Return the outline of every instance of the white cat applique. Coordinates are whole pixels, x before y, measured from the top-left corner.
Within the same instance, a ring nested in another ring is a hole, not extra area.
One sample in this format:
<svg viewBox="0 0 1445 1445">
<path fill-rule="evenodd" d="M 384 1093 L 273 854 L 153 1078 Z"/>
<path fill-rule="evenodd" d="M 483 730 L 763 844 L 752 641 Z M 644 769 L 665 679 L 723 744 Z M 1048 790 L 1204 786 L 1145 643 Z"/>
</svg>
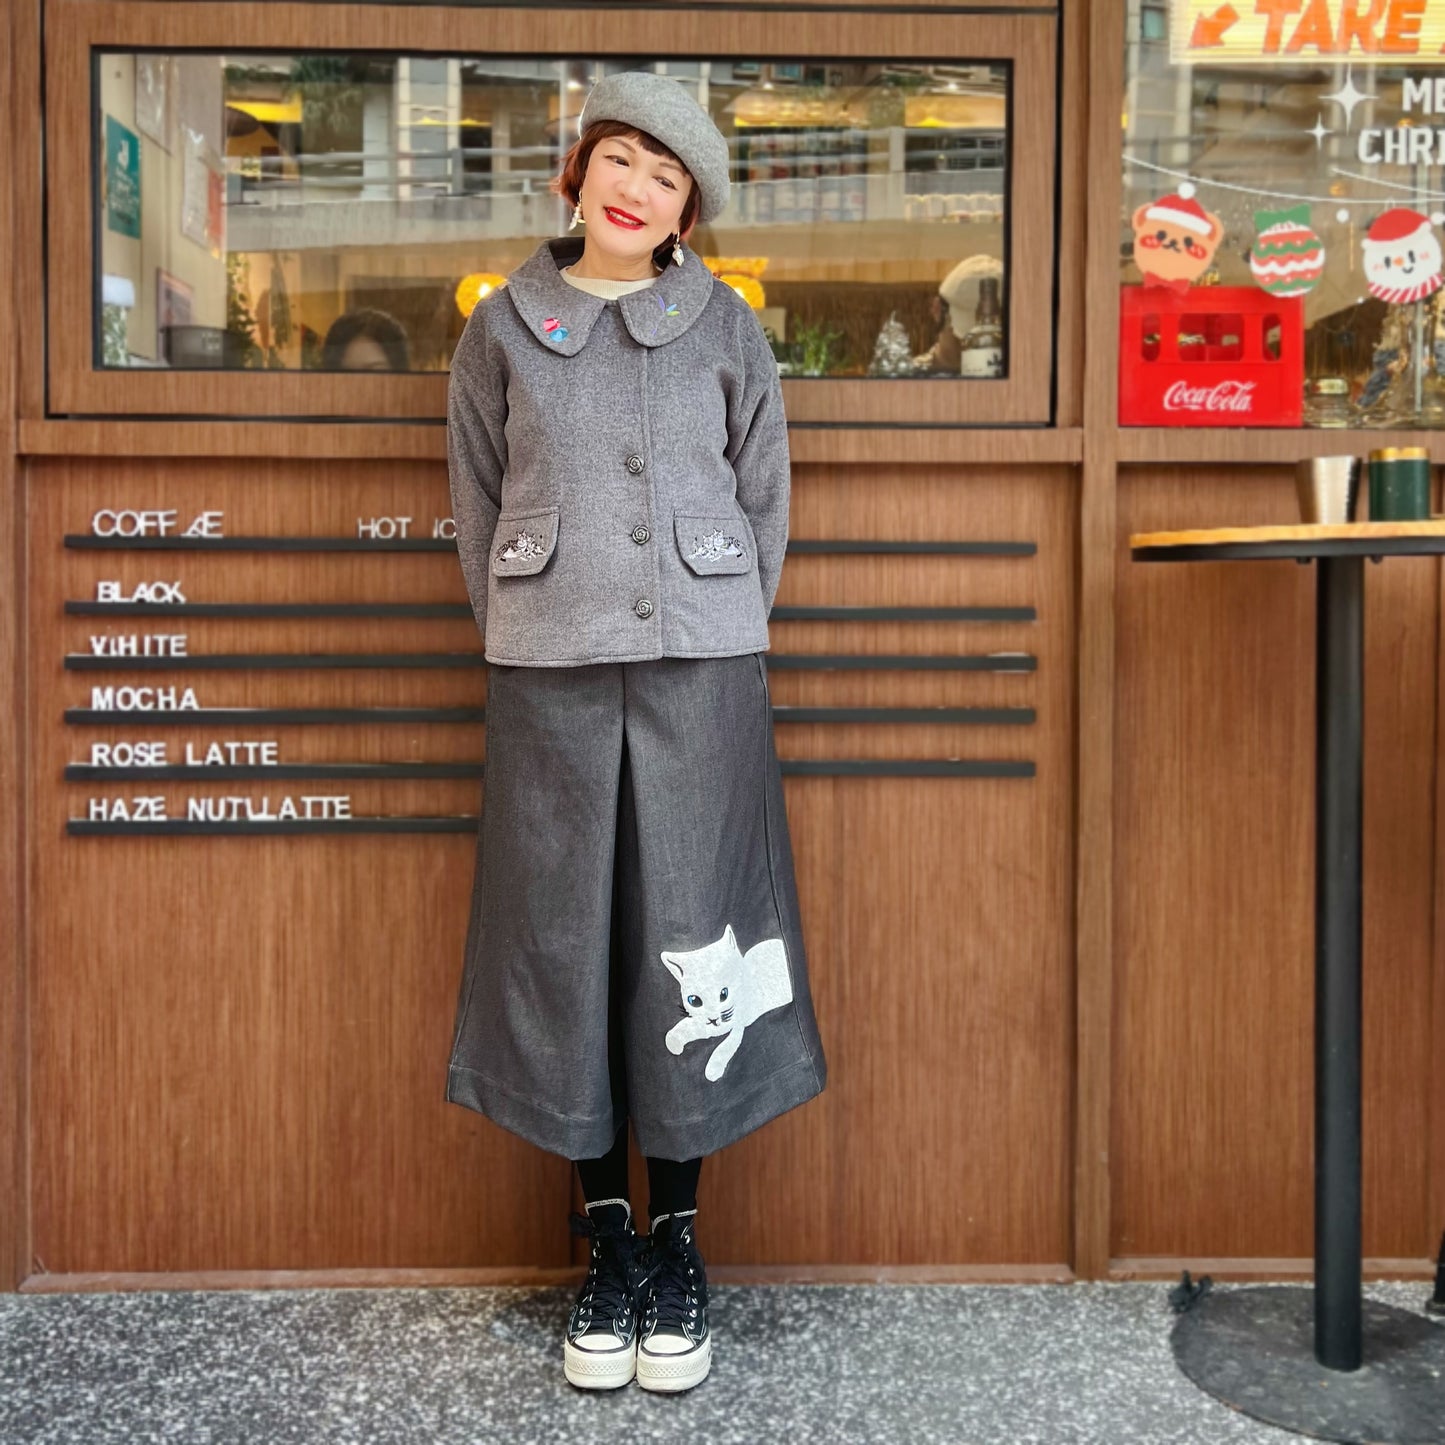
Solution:
<svg viewBox="0 0 1445 1445">
<path fill-rule="evenodd" d="M 793 994 L 783 941 L 776 938 L 763 940 L 742 954 L 730 924 L 717 942 L 689 952 L 662 952 L 661 959 L 681 986 L 682 1001 L 687 1015 L 668 1031 L 665 1042 L 670 1052 L 679 1056 L 689 1042 L 722 1035 L 724 1040 L 710 1055 L 704 1070 L 707 1081 L 719 1081 L 741 1043 L 746 1028 L 767 1012 L 791 1002 Z"/>
</svg>

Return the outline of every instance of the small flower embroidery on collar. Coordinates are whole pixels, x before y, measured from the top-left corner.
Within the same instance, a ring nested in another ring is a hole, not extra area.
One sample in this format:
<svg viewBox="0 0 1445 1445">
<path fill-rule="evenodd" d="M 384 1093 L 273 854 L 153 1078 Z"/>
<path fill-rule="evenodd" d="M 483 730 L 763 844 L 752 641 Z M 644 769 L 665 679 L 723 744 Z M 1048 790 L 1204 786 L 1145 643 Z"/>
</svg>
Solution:
<svg viewBox="0 0 1445 1445">
<path fill-rule="evenodd" d="M 568 336 L 568 331 L 555 316 L 543 319 L 542 329 L 547 341 L 556 342 L 564 341 Z"/>
<path fill-rule="evenodd" d="M 654 296 L 658 303 L 661 314 L 652 331 L 651 335 L 656 336 L 664 320 L 677 317 L 681 312 L 677 302 L 669 302 L 655 292 Z"/>
</svg>

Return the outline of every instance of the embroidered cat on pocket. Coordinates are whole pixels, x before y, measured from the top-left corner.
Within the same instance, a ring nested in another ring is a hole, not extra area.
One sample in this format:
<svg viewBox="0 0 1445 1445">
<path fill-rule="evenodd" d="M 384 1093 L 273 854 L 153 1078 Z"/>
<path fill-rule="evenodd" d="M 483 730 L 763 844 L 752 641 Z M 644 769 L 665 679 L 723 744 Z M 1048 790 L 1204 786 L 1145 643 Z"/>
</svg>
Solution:
<svg viewBox="0 0 1445 1445">
<path fill-rule="evenodd" d="M 783 941 L 777 938 L 763 940 L 743 954 L 739 948 L 730 924 L 721 939 L 702 948 L 685 952 L 662 952 L 661 960 L 679 983 L 686 1015 L 666 1033 L 666 1046 L 673 1055 L 680 1055 L 688 1042 L 721 1035 L 724 1041 L 711 1053 L 704 1070 L 707 1081 L 720 1080 L 742 1041 L 745 1029 L 765 1013 L 791 1002 L 793 994 Z"/>
</svg>

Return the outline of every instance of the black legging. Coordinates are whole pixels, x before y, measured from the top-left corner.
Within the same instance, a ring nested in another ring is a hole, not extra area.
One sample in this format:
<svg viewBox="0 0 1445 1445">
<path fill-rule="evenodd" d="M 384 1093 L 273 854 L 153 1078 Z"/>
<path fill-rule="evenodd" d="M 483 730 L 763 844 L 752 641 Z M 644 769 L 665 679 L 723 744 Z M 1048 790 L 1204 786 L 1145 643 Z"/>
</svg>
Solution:
<svg viewBox="0 0 1445 1445">
<path fill-rule="evenodd" d="M 696 1194 L 702 1159 L 677 1161 L 648 1157 L 646 1161 L 649 1186 L 649 1218 L 696 1209 Z M 607 1199 L 627 1199 L 629 1194 L 628 1165 L 628 1131 L 625 1123 L 608 1152 L 599 1158 L 575 1161 L 585 1201 L 589 1203 Z"/>
</svg>

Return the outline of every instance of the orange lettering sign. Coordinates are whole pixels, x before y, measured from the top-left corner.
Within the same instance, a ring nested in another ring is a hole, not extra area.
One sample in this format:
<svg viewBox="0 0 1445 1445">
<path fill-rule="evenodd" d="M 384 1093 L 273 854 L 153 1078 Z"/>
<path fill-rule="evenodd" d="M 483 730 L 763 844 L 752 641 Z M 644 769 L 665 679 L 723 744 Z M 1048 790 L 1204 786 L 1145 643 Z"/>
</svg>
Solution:
<svg viewBox="0 0 1445 1445">
<path fill-rule="evenodd" d="M 1416 55 L 1419 49 L 1419 32 L 1426 0 L 1391 0 L 1381 50 L 1390 55 Z"/>
<path fill-rule="evenodd" d="M 1266 17 L 1266 25 L 1262 45 L 1263 51 L 1268 54 L 1279 53 L 1285 20 L 1299 13 L 1302 0 L 1256 0 L 1255 12 Z"/>
<path fill-rule="evenodd" d="M 1328 0 L 1309 0 L 1308 6 L 1285 47 L 1287 53 L 1296 54 L 1307 46 L 1321 54 L 1335 53 L 1335 35 Z"/>
<path fill-rule="evenodd" d="M 1171 0 L 1171 57 L 1175 63 L 1289 64 L 1303 61 L 1440 64 L 1445 57 L 1445 0 Z"/>
<path fill-rule="evenodd" d="M 1387 9 L 1387 0 L 1368 0 L 1368 10 L 1363 14 L 1358 13 L 1362 0 L 1346 0 L 1341 9 L 1337 47 L 1340 53 L 1349 55 L 1354 49 L 1365 54 L 1376 54 L 1380 45 L 1377 28 Z"/>
</svg>

